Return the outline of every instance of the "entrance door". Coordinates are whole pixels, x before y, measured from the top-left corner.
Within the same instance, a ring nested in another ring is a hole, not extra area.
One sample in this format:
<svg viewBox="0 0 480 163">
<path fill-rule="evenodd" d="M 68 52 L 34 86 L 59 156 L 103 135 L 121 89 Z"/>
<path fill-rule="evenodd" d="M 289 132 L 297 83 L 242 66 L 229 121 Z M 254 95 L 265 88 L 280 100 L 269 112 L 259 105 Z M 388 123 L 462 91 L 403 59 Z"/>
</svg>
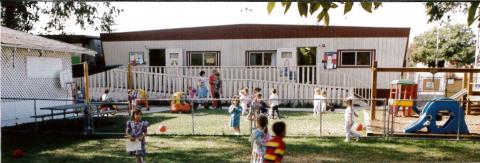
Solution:
<svg viewBox="0 0 480 163">
<path fill-rule="evenodd" d="M 149 52 L 149 58 L 150 66 L 160 66 L 164 67 L 166 62 L 165 61 L 165 49 L 150 49 Z M 162 73 L 164 72 L 164 68 L 160 68 L 158 69 L 154 69 L 162 72 L 155 72 L 158 73 Z"/>
<path fill-rule="evenodd" d="M 299 80 L 297 80 L 301 83 L 314 84 L 316 71 L 315 64 L 316 66 L 316 47 L 301 47 L 297 48 L 297 62 L 299 67 Z"/>
</svg>

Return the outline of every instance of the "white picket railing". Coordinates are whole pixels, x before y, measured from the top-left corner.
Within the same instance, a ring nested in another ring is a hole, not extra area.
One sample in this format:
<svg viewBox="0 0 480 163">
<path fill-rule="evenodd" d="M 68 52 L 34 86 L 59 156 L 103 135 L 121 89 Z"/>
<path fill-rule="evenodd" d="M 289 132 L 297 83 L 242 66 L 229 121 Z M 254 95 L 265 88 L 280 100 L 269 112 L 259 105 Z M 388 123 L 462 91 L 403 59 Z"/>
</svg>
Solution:
<svg viewBox="0 0 480 163">
<path fill-rule="evenodd" d="M 332 86 L 328 85 L 295 83 L 278 81 L 270 81 L 250 79 L 242 79 L 222 78 L 222 93 L 221 97 L 229 98 L 238 95 L 238 91 L 243 87 L 247 87 L 251 90 L 256 87 L 262 88 L 262 94 L 269 96 L 271 88 L 275 88 L 278 90 L 280 98 L 285 99 L 306 99 L 313 98 L 314 90 L 316 87 L 326 91 L 328 98 L 345 98 L 353 94 L 353 87 L 348 87 Z M 188 86 L 197 87 L 198 75 L 186 76 L 188 75 L 172 75 L 163 73 L 141 72 L 136 70 L 132 72 L 133 88 L 146 90 L 150 96 L 154 96 L 158 98 L 170 98 L 173 93 L 179 91 L 188 92 Z M 125 94 L 120 99 L 126 99 L 127 89 L 127 70 L 114 69 L 109 71 L 92 75 L 89 78 L 90 88 L 91 92 L 96 92 L 96 95 L 92 94 L 92 97 L 99 98 L 99 95 L 106 89 L 121 94 Z M 81 78 L 76 78 L 77 82 L 81 82 Z M 338 103 L 341 101 L 335 101 Z"/>
<path fill-rule="evenodd" d="M 277 82 L 301 84 L 307 84 L 324 85 L 342 87 L 349 87 L 354 88 L 354 95 L 355 95 L 361 98 L 369 98 L 371 94 L 370 84 L 364 82 L 344 73 L 336 71 L 316 71 L 318 70 L 316 66 L 297 66 L 293 67 L 265 66 L 186 66 L 170 67 L 158 66 L 133 66 L 133 72 L 142 72 L 159 73 L 171 75 L 190 76 L 199 76 L 200 71 L 205 71 L 207 77 L 211 74 L 213 70 L 219 71 L 222 79 L 253 80 L 260 80 L 266 82 Z M 126 70 L 126 66 L 122 68 Z"/>
</svg>

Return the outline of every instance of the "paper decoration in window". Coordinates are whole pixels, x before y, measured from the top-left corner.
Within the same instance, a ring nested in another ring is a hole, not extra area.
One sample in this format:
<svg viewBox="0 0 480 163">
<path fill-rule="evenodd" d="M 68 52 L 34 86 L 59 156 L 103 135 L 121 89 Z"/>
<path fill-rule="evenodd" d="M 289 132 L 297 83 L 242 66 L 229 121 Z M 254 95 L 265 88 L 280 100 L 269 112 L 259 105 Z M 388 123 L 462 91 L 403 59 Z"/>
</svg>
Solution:
<svg viewBox="0 0 480 163">
<path fill-rule="evenodd" d="M 173 59 L 177 59 L 179 56 L 179 54 L 177 53 L 170 53 L 170 58 Z"/>
<path fill-rule="evenodd" d="M 336 69 L 337 67 L 337 53 L 335 52 L 325 52 L 323 56 L 323 58 L 322 62 L 324 65 L 324 69 Z"/>
<path fill-rule="evenodd" d="M 292 53 L 290 52 L 281 52 L 281 58 L 292 58 Z"/>
</svg>

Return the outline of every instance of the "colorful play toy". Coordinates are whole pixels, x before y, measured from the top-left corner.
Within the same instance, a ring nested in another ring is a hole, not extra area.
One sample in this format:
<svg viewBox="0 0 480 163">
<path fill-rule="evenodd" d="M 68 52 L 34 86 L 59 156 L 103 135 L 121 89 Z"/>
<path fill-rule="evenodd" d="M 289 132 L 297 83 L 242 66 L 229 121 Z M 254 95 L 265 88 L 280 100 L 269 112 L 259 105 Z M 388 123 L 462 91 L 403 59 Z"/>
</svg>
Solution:
<svg viewBox="0 0 480 163">
<path fill-rule="evenodd" d="M 186 98 L 184 94 L 184 92 L 177 92 L 172 95 L 171 108 L 171 112 L 174 113 L 180 112 L 185 113 L 189 112 L 190 110 L 190 105 L 186 102 Z"/>
<path fill-rule="evenodd" d="M 167 128 L 165 125 L 160 125 L 158 130 L 163 133 L 164 132 L 166 132 Z"/>
<path fill-rule="evenodd" d="M 444 134 L 453 134 L 455 133 L 468 134 L 469 132 L 468 128 L 465 121 L 465 115 L 464 111 L 460 106 L 458 102 L 452 99 L 448 98 L 438 98 L 427 103 L 422 111 L 418 120 L 410 125 L 405 129 L 405 133 L 414 133 L 420 130 L 426 126 L 429 133 Z M 436 122 L 437 120 L 437 116 L 441 111 L 448 111 L 450 117 L 447 121 L 443 126 L 437 126 Z"/>
<path fill-rule="evenodd" d="M 411 81 L 407 80 L 395 80 L 391 82 L 389 101 L 389 105 L 392 110 L 394 115 L 397 116 L 397 114 L 400 108 L 402 108 L 403 114 L 403 116 L 411 116 L 412 114 L 412 110 L 414 110 L 418 115 L 419 111 L 415 105 L 414 101 L 417 97 L 417 84 Z"/>
<path fill-rule="evenodd" d="M 128 93 L 129 108 L 129 112 L 131 112 L 131 111 L 135 106 L 144 108 L 148 111 L 150 110 L 148 98 L 148 95 L 146 91 L 142 89 L 136 89 L 134 90 L 129 90 Z"/>
</svg>

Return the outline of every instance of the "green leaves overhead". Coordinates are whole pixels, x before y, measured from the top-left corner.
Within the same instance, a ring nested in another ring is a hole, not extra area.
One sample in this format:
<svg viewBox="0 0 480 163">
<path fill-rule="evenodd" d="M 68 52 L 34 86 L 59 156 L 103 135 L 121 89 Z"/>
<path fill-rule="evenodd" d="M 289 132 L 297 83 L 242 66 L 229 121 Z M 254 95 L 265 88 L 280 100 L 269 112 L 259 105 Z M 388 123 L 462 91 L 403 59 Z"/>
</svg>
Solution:
<svg viewBox="0 0 480 163">
<path fill-rule="evenodd" d="M 333 2 L 325 0 L 320 1 L 306 0 L 298 0 L 297 3 L 297 8 L 299 13 L 301 17 L 308 17 L 309 13 L 311 16 L 318 12 L 317 19 L 318 22 L 323 21 L 324 25 L 328 26 L 330 21 L 329 12 L 330 9 L 334 9 L 338 8 L 340 4 L 344 4 L 344 14 L 348 13 L 353 8 L 354 2 Z M 361 2 L 361 5 L 364 10 L 370 13 L 372 12 L 372 6 L 374 10 L 378 8 L 383 4 L 380 2 Z M 286 0 L 281 2 L 281 6 L 285 9 L 284 14 L 287 13 L 291 5 L 291 0 Z M 275 6 L 275 2 L 268 2 L 267 6 L 267 10 L 270 15 Z"/>
<path fill-rule="evenodd" d="M 315 13 L 320 7 L 320 3 L 316 2 L 312 2 L 310 5 L 310 8 L 309 12 L 310 10 L 310 15 L 314 15 L 312 14 Z"/>
<path fill-rule="evenodd" d="M 72 1 L 47 1 L 41 4 L 35 1 L 15 0 L 3 0 L 1 4 L 2 25 L 10 28 L 27 32 L 36 29 L 43 29 L 46 34 L 56 32 L 65 33 L 65 28 L 70 25 L 68 20 L 74 20 L 75 26 L 80 27 L 80 29 L 84 30 L 88 28 L 98 31 L 112 32 L 116 29 L 111 28 L 115 25 L 115 19 L 123 10 L 112 5 L 108 2 L 88 2 L 84 0 Z M 46 21 L 41 22 L 39 17 L 44 17 Z M 37 24 L 34 29 L 33 24 Z"/>
<path fill-rule="evenodd" d="M 268 14 L 272 14 L 271 13 L 275 6 L 275 2 L 268 2 L 267 8 L 268 12 Z"/>
<path fill-rule="evenodd" d="M 282 2 L 282 5 L 285 9 L 284 14 L 286 14 L 290 7 L 291 6 L 291 2 L 288 0 L 286 2 Z"/>
<path fill-rule="evenodd" d="M 364 10 L 370 13 L 372 13 L 372 2 L 361 2 L 361 5 Z"/>
<path fill-rule="evenodd" d="M 478 2 L 471 2 L 471 5 L 468 11 L 468 15 L 467 19 L 468 25 L 470 25 L 480 16 L 475 16 L 476 14 L 476 12 L 479 7 L 480 2 L 476 1 Z M 480 11 L 479 12 L 480 14 Z"/>
<path fill-rule="evenodd" d="M 350 10 L 351 12 L 351 10 L 353 6 L 353 2 L 346 2 L 345 4 L 344 11 L 344 15 L 348 13 Z"/>
<path fill-rule="evenodd" d="M 375 10 L 379 8 L 382 4 L 381 2 L 374 2 L 374 8 Z"/>
<path fill-rule="evenodd" d="M 297 8 L 301 17 L 308 17 L 308 14 L 313 15 L 318 12 L 317 18 L 317 22 L 323 21 L 324 25 L 328 26 L 330 19 L 329 14 L 329 10 L 338 8 L 340 4 L 344 4 L 344 14 L 348 13 L 353 8 L 354 2 L 333 2 L 326 0 L 319 1 L 307 0 L 298 0 L 297 3 Z M 380 2 L 361 2 L 361 5 L 364 10 L 370 13 L 372 12 L 372 6 L 374 10 L 378 8 L 383 4 Z M 281 2 L 281 6 L 285 9 L 284 14 L 287 13 L 291 5 L 291 0 L 286 0 Z M 267 10 L 270 15 L 275 6 L 275 2 L 268 2 L 267 6 Z"/>
<path fill-rule="evenodd" d="M 306 17 L 307 17 L 308 11 L 308 2 L 303 1 L 299 1 L 297 2 L 298 6 L 298 10 L 301 17 L 305 16 Z"/>
<path fill-rule="evenodd" d="M 425 7 L 427 12 L 427 14 L 429 17 L 428 22 L 440 21 L 444 21 L 449 22 L 451 19 L 453 13 L 463 13 L 463 14 L 467 13 L 467 24 L 469 25 L 473 24 L 474 21 L 480 22 L 479 15 L 480 17 L 480 8 L 478 0 L 477 1 L 465 2 L 454 1 L 442 2 L 429 2 L 425 3 Z"/>
</svg>

